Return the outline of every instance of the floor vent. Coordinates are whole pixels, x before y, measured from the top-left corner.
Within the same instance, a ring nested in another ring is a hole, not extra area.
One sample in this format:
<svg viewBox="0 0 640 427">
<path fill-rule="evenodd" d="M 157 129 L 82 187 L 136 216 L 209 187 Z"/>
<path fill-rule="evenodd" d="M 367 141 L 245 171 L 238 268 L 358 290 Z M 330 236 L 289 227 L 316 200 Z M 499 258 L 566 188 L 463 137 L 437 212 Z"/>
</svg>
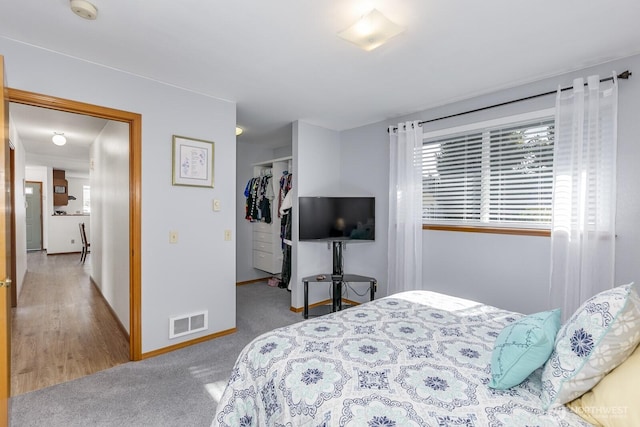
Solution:
<svg viewBox="0 0 640 427">
<path fill-rule="evenodd" d="M 202 311 L 186 315 L 169 318 L 170 322 L 169 337 L 170 339 L 194 333 L 208 329 L 208 311 Z"/>
</svg>

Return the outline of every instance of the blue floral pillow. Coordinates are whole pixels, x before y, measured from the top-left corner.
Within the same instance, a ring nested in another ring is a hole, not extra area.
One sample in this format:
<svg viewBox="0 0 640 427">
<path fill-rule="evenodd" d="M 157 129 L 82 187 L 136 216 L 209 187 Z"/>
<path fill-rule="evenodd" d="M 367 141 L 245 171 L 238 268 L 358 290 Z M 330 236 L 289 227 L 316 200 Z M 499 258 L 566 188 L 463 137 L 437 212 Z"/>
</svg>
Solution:
<svg viewBox="0 0 640 427">
<path fill-rule="evenodd" d="M 557 335 L 554 349 L 542 372 L 542 399 L 545 410 L 568 402 L 580 396 L 592 388 L 608 373 L 624 361 L 640 341 L 640 298 L 636 286 L 632 283 L 602 292 L 586 301 L 561 328 Z"/>
<path fill-rule="evenodd" d="M 516 386 L 526 379 L 529 375 L 544 364 L 548 359 L 553 349 L 556 335 L 560 327 L 560 309 L 526 316 L 507 326 L 501 331 L 495 342 L 491 362 L 492 379 L 488 386 L 495 389 L 506 389 Z"/>
</svg>

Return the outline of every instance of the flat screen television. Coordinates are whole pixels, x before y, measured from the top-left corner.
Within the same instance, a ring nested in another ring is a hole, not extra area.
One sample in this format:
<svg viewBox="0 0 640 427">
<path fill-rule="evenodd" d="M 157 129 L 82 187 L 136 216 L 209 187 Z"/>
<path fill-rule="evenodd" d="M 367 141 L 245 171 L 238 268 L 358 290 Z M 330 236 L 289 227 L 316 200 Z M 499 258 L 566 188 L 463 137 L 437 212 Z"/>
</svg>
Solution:
<svg viewBox="0 0 640 427">
<path fill-rule="evenodd" d="M 375 197 L 298 197 L 299 211 L 299 241 L 305 241 L 375 241 Z"/>
</svg>

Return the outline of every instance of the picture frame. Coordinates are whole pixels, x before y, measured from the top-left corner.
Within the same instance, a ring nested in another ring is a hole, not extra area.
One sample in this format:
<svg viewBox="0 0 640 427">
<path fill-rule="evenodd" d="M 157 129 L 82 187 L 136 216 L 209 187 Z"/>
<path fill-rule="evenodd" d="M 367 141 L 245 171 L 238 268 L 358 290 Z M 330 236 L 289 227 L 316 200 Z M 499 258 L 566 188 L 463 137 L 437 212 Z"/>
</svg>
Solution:
<svg viewBox="0 0 640 427">
<path fill-rule="evenodd" d="M 188 186 L 214 188 L 214 142 L 176 135 L 172 136 L 172 185 L 181 186 Z"/>
</svg>

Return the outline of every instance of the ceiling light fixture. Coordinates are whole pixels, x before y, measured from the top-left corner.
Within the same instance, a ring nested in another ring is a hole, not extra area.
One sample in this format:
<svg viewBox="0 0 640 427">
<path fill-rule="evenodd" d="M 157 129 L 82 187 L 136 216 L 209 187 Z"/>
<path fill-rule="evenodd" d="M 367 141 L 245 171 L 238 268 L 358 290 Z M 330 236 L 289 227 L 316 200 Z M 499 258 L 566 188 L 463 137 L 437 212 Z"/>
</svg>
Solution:
<svg viewBox="0 0 640 427">
<path fill-rule="evenodd" d="M 70 6 L 72 11 L 77 15 L 85 19 L 90 20 L 95 20 L 97 17 L 98 10 L 93 4 L 88 1 L 84 0 L 70 0 Z"/>
<path fill-rule="evenodd" d="M 338 36 L 355 44 L 366 51 L 370 51 L 380 46 L 393 37 L 405 31 L 405 28 L 398 25 L 391 21 L 375 8 L 367 14 L 363 16 L 354 24 L 338 34 Z"/>
<path fill-rule="evenodd" d="M 63 133 L 60 133 L 54 132 L 54 134 L 52 138 L 52 142 L 56 145 L 58 146 L 62 146 L 66 144 L 67 140 Z"/>
<path fill-rule="evenodd" d="M 237 136 L 241 135 L 243 133 L 243 129 L 237 126 L 236 127 L 235 131 L 236 135 Z"/>
</svg>

